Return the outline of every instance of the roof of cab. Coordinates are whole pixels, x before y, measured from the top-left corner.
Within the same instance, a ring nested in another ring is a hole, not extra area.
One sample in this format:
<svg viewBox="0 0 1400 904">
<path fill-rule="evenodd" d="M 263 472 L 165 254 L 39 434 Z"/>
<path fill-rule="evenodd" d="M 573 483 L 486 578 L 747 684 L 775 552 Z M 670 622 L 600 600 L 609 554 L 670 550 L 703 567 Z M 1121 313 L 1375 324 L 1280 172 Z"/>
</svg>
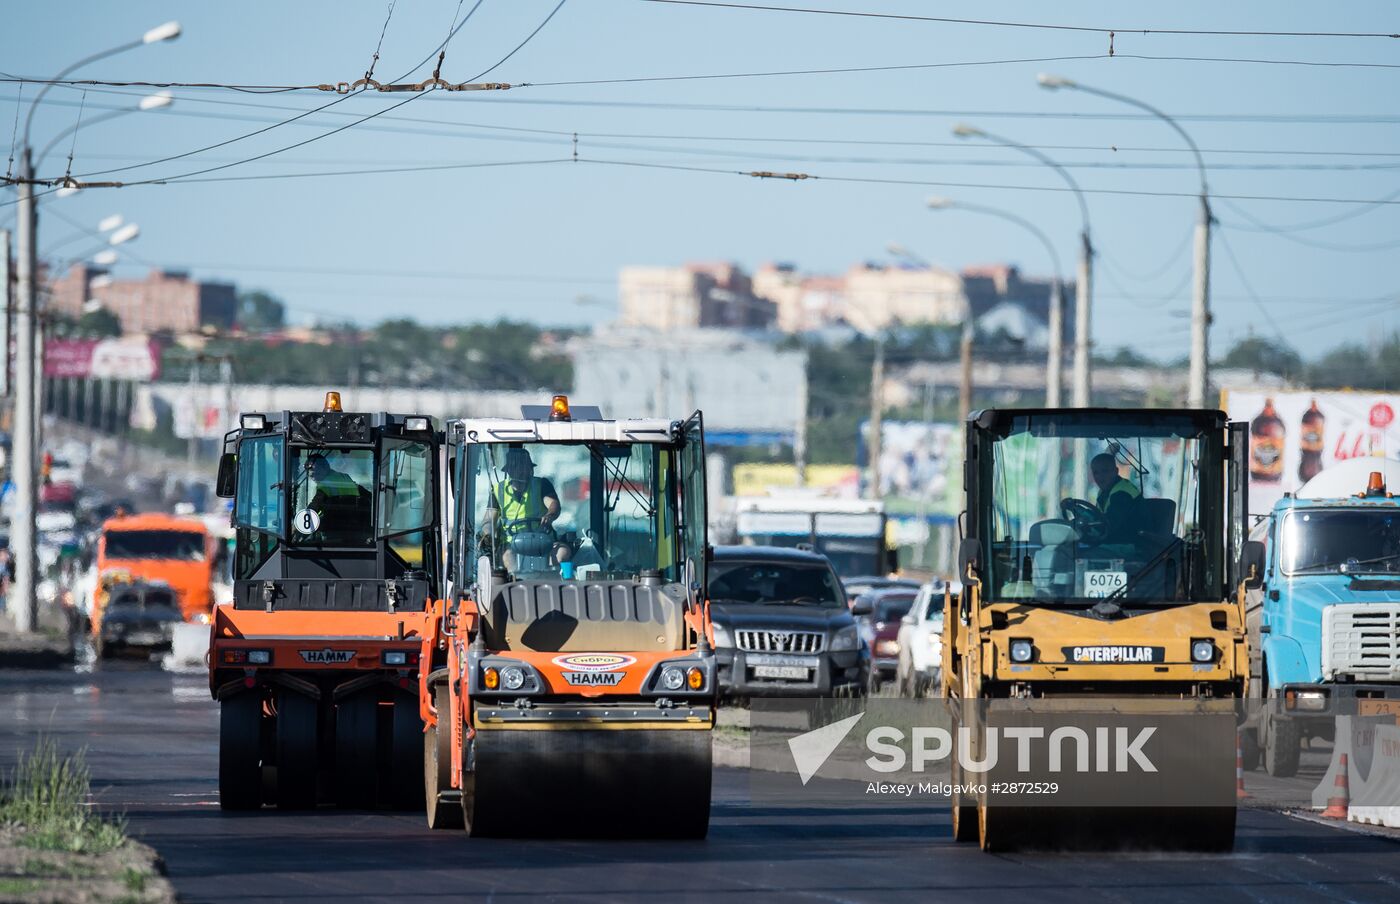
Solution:
<svg viewBox="0 0 1400 904">
<path fill-rule="evenodd" d="M 153 530 L 180 531 L 202 534 L 208 534 L 208 529 L 202 521 L 192 518 L 161 513 L 142 513 L 109 518 L 102 525 L 102 531 L 149 531 Z"/>
</svg>

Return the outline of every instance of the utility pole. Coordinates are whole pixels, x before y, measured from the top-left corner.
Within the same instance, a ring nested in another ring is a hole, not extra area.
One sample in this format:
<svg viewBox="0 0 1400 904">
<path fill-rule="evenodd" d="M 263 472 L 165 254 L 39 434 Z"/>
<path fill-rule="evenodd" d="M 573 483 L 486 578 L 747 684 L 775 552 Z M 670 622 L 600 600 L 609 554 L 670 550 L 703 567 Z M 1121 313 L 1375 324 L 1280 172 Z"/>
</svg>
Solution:
<svg viewBox="0 0 1400 904">
<path fill-rule="evenodd" d="M 1188 407 L 1205 409 L 1208 390 L 1210 307 L 1210 250 L 1212 217 L 1207 194 L 1203 188 L 1200 198 L 1200 217 L 1195 230 L 1194 249 L 1193 298 L 1191 325 L 1192 329 L 1189 370 Z"/>
<path fill-rule="evenodd" d="M 1048 323 L 1049 330 L 1046 393 L 1046 408 L 1061 408 L 1062 369 L 1063 365 L 1063 295 L 1061 281 L 1057 275 L 1051 283 Z"/>
<path fill-rule="evenodd" d="M 11 528 L 11 548 L 15 557 L 15 577 L 7 606 L 20 633 L 32 632 L 37 622 L 37 533 L 35 520 L 38 498 L 35 437 L 35 285 L 37 264 L 35 244 L 36 219 L 29 148 L 24 145 L 21 149 L 16 230 L 16 259 L 17 279 L 15 300 L 16 359 L 15 363 L 14 428 L 12 436 L 12 476 L 15 498 Z"/>
<path fill-rule="evenodd" d="M 1076 291 L 1075 350 L 1073 374 L 1072 406 L 1079 408 L 1089 407 L 1091 395 L 1091 348 L 1090 344 L 1092 283 L 1092 263 L 1093 249 L 1087 227 L 1081 234 L 1081 255 L 1078 267 Z"/>
<path fill-rule="evenodd" d="M 197 452 L 200 415 L 200 408 L 196 399 L 197 379 L 201 355 L 195 355 L 191 361 L 188 382 L 187 397 L 191 416 L 189 423 L 190 435 L 187 446 L 187 469 L 192 475 L 195 471 L 197 466 Z"/>
<path fill-rule="evenodd" d="M 877 500 L 881 498 L 881 473 L 880 460 L 882 452 L 882 441 L 883 391 L 885 356 L 885 340 L 882 333 L 876 340 L 874 361 L 872 366 L 868 450 L 870 465 L 870 475 L 869 498 Z"/>
<path fill-rule="evenodd" d="M 806 484 L 806 475 L 808 454 L 807 443 L 807 425 L 809 413 L 809 388 L 806 373 L 807 362 L 805 352 L 801 373 L 801 383 L 798 394 L 798 402 L 797 420 L 794 436 L 793 452 L 796 475 L 796 485 L 803 488 Z"/>
<path fill-rule="evenodd" d="M 10 325 L 14 309 L 14 293 L 12 285 L 11 260 L 11 238 L 9 230 L 0 229 L 0 286 L 3 286 L 3 315 L 0 319 L 0 349 L 3 349 L 3 366 L 0 366 L 0 398 L 9 397 L 11 393 L 10 376 L 11 371 L 10 356 Z"/>
</svg>

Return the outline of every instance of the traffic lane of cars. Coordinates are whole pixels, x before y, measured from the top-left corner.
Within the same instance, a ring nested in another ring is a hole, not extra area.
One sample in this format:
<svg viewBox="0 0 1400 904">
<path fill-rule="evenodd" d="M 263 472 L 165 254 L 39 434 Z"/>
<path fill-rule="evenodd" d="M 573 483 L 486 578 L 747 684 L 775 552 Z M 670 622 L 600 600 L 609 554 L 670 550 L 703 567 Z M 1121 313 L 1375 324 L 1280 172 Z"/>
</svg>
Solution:
<svg viewBox="0 0 1400 904">
<path fill-rule="evenodd" d="M 707 842 L 486 841 L 426 830 L 419 813 L 341 812 L 226 814 L 217 809 L 217 714 L 201 676 L 179 676 L 148 670 L 111 670 L 92 675 L 54 672 L 0 672 L 0 769 L 12 768 L 15 755 L 46 730 L 67 750 L 87 745 L 99 802 L 126 815 L 132 830 L 162 853 L 178 891 L 186 900 L 244 902 L 251 900 L 389 900 L 412 894 L 461 899 L 492 896 L 617 900 L 654 899 L 711 901 L 719 897 L 886 902 L 927 899 L 931 893 L 1034 895 L 1036 901 L 1141 900 L 1199 902 L 1205 894 L 1263 900 L 1392 901 L 1400 880 L 1400 847 L 1391 842 L 1254 810 L 1241 812 L 1237 853 L 1205 858 L 1195 854 L 1026 854 L 992 857 L 951 841 L 945 808 L 886 800 L 855 808 L 793 802 L 792 808 L 753 804 L 743 770 L 716 769 L 712 830 Z"/>
</svg>

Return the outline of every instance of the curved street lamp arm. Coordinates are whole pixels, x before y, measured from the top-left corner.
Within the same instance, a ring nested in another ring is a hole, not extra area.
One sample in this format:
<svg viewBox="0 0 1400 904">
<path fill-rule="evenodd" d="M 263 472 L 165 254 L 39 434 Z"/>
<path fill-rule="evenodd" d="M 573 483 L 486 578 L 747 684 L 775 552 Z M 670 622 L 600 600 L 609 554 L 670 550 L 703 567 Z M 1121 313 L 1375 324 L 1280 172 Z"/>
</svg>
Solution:
<svg viewBox="0 0 1400 904">
<path fill-rule="evenodd" d="M 1076 82 L 1072 87 L 1080 91 L 1118 101 L 1143 110 L 1157 117 L 1169 125 L 1186 143 L 1194 155 L 1201 181 L 1201 193 L 1203 197 L 1208 195 L 1207 174 L 1202 155 L 1196 143 L 1177 121 L 1161 110 L 1147 103 L 1134 98 L 1106 90 L 1080 84 Z"/>
<path fill-rule="evenodd" d="M 1087 237 L 1090 230 L 1090 219 L 1086 200 L 1081 188 L 1070 172 L 1052 158 L 1037 149 L 995 134 L 983 132 L 982 135 L 992 142 L 1004 145 L 1021 151 L 1053 169 L 1060 175 L 1073 191 L 1080 208 L 1084 232 Z"/>
<path fill-rule="evenodd" d="M 1044 247 L 1054 271 L 1056 281 L 1063 285 L 1062 269 L 1058 255 L 1049 239 L 1043 231 L 1027 220 L 1011 212 L 992 207 L 958 201 L 949 205 L 953 209 L 960 209 L 997 217 L 1021 226 L 1036 237 Z"/>
<path fill-rule="evenodd" d="M 142 46 L 145 42 L 140 39 L 133 41 L 99 52 L 79 60 L 62 70 L 43 86 L 30 104 L 24 127 L 22 146 L 28 147 L 32 122 L 36 108 L 54 84 L 76 70 L 93 62 Z"/>
<path fill-rule="evenodd" d="M 137 112 L 139 108 L 132 108 L 113 111 L 90 118 L 80 124 L 76 123 L 69 126 L 55 136 L 35 157 L 32 167 L 34 173 L 41 171 L 44 160 L 63 139 L 71 135 L 81 127 L 88 127 L 120 117 L 127 114 Z"/>
</svg>

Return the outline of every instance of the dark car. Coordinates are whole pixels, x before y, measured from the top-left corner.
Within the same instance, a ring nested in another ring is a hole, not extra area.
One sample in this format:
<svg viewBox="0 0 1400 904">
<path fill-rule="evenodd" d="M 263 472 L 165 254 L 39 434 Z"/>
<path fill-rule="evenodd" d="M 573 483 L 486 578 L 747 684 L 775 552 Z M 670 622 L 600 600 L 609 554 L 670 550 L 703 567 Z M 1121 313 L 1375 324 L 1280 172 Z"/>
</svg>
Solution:
<svg viewBox="0 0 1400 904">
<path fill-rule="evenodd" d="M 176 592 L 169 585 L 152 582 L 138 583 L 115 585 L 103 612 L 100 635 L 97 640 L 97 653 L 99 657 L 107 657 L 119 653 L 147 653 L 171 650 L 174 626 L 183 620 Z"/>
<path fill-rule="evenodd" d="M 859 596 L 852 602 L 852 611 L 859 623 L 863 638 L 871 650 L 871 665 L 870 686 L 873 691 L 878 691 L 882 682 L 896 677 L 899 659 L 898 633 L 904 616 L 909 613 L 917 596 L 917 589 L 912 590 L 900 587 L 869 590 Z"/>
<path fill-rule="evenodd" d="M 773 547 L 733 546 L 716 548 L 709 570 L 709 590 L 721 692 L 727 697 L 862 695 L 868 682 L 869 658 L 840 582 L 826 557 L 807 551 Z"/>
<path fill-rule="evenodd" d="M 919 581 L 910 579 L 884 576 L 855 576 L 843 578 L 843 584 L 850 600 L 854 601 L 859 596 L 871 590 L 898 588 L 917 592 L 921 585 Z"/>
</svg>

